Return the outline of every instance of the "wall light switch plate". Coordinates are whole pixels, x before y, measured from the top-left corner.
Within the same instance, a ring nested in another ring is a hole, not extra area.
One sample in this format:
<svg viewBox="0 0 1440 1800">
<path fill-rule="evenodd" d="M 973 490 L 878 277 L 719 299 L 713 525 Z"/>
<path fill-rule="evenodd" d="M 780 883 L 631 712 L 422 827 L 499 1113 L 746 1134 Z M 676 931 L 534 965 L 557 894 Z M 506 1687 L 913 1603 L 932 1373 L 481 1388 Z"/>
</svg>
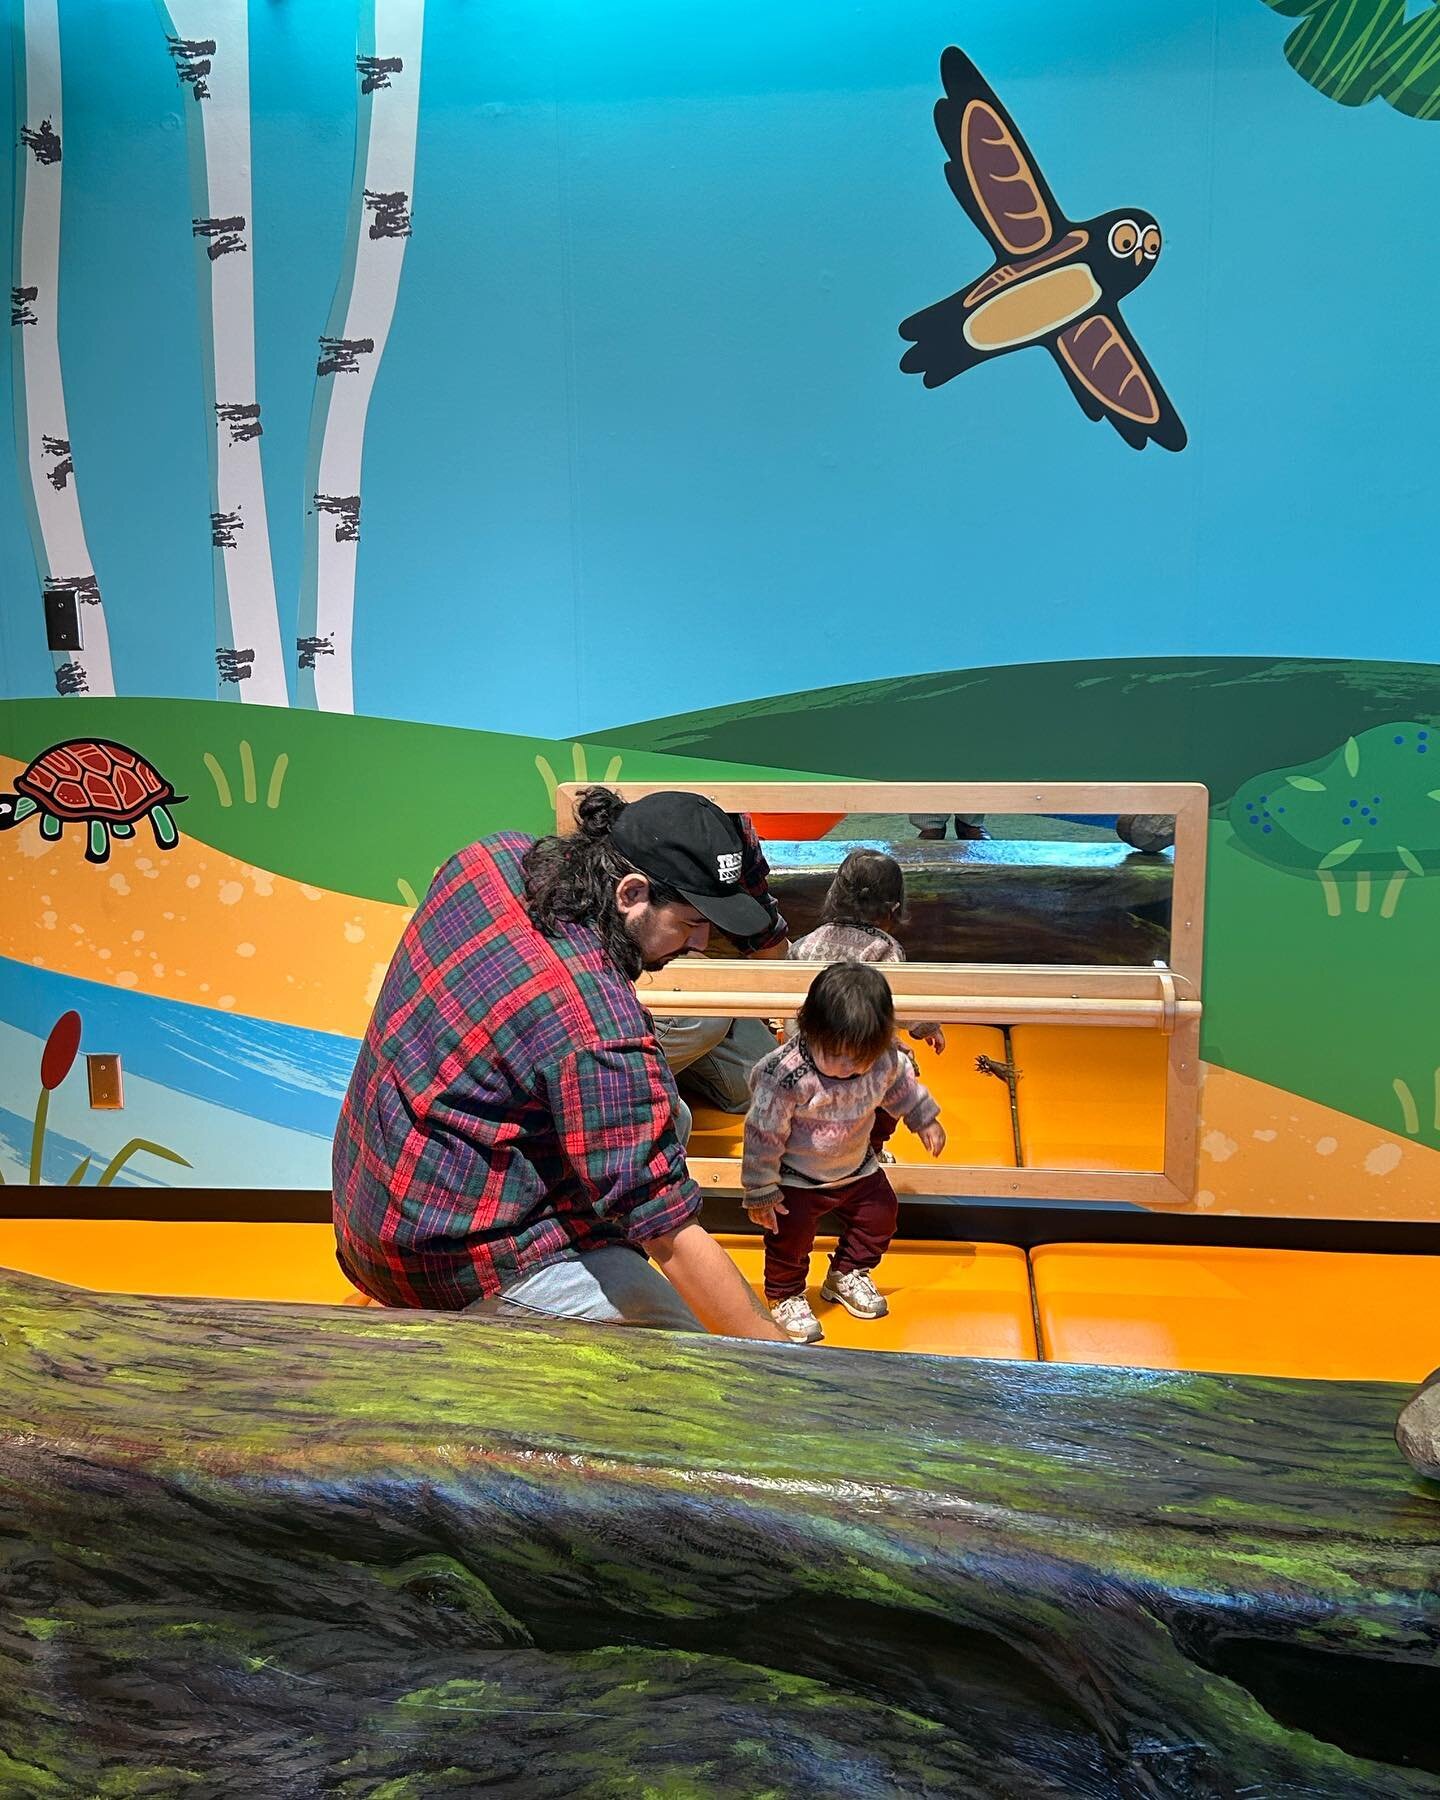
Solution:
<svg viewBox="0 0 1440 1800">
<path fill-rule="evenodd" d="M 53 652 L 75 652 L 84 648 L 80 614 L 80 603 L 74 588 L 48 588 L 44 595 L 44 603 L 48 648 Z"/>
<path fill-rule="evenodd" d="M 111 1054 L 86 1054 L 90 1108 L 98 1110 L 113 1110 L 123 1108 L 123 1091 L 120 1056 Z"/>
</svg>

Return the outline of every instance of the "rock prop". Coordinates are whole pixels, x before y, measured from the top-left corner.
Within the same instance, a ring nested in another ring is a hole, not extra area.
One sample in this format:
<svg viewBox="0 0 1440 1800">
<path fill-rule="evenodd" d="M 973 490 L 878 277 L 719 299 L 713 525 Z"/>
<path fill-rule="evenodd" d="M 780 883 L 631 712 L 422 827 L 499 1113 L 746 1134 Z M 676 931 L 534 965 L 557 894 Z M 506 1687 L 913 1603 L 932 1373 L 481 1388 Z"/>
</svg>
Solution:
<svg viewBox="0 0 1440 1800">
<path fill-rule="evenodd" d="M 1158 854 L 1173 846 L 1175 839 L 1175 822 L 1174 815 L 1120 815 L 1116 820 L 1116 834 L 1123 841 L 1148 854 Z"/>
<path fill-rule="evenodd" d="M 10 1800 L 56 1795 L 379 1796 L 574 1795 L 1091 1797 L 1440 1796 L 1440 1507 L 1391 1442 L 1398 1392 L 1385 1384 L 1313 1383 L 810 1351 L 597 1327 L 492 1326 L 439 1315 L 100 1296 L 0 1271 L 0 1791 Z"/>
<path fill-rule="evenodd" d="M 1400 1449 L 1417 1472 L 1435 1482 L 1440 1482 L 1440 1369 L 1436 1369 L 1402 1413 L 1395 1433 Z"/>
</svg>

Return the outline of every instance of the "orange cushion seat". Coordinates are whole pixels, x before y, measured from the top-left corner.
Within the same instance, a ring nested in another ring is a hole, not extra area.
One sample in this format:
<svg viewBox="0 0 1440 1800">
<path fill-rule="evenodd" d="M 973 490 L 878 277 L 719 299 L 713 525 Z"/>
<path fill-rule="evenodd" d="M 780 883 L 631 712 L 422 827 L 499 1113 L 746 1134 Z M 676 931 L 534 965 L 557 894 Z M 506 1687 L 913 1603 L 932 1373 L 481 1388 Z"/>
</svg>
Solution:
<svg viewBox="0 0 1440 1800">
<path fill-rule="evenodd" d="M 1031 1260 L 1043 1358 L 1063 1362 L 1312 1378 L 1417 1381 L 1440 1363 L 1440 1257 L 1259 1249 L 1168 1246 L 1053 1244 L 1034 1249 Z"/>
<path fill-rule="evenodd" d="M 330 1224 L 124 1220 L 0 1219 L 0 1266 L 99 1291 L 170 1296 L 353 1304 L 361 1298 L 335 1261 L 335 1236 Z"/>
<path fill-rule="evenodd" d="M 855 1320 L 840 1306 L 819 1299 L 819 1290 L 835 1239 L 820 1238 L 811 1260 L 809 1299 L 825 1331 L 824 1343 L 831 1346 L 996 1359 L 1035 1360 L 1037 1353 L 1028 1270 L 1024 1252 L 1008 1244 L 914 1241 L 893 1244 L 876 1273 L 876 1284 L 889 1301 L 891 1312 L 880 1320 Z M 761 1239 L 737 1234 L 717 1236 L 758 1294 L 762 1291 L 763 1247 Z"/>
</svg>

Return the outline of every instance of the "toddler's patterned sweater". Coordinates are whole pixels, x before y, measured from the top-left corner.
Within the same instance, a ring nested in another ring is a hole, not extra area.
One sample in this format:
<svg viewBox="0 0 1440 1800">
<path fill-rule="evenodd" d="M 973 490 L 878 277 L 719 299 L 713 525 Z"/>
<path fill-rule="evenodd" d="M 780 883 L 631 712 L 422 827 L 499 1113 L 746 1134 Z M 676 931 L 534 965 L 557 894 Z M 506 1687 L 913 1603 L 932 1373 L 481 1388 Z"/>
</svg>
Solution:
<svg viewBox="0 0 1440 1800">
<path fill-rule="evenodd" d="M 866 1073 L 848 1079 L 825 1076 L 812 1060 L 802 1035 L 788 1040 L 757 1063 L 750 1074 L 751 1104 L 745 1123 L 741 1178 L 746 1205 L 769 1200 L 782 1184 L 823 1189 L 857 1180 L 878 1166 L 869 1142 L 875 1111 L 880 1108 L 902 1118 L 911 1131 L 919 1132 L 939 1116 L 939 1105 L 918 1080 L 908 1057 L 892 1045 Z"/>
</svg>

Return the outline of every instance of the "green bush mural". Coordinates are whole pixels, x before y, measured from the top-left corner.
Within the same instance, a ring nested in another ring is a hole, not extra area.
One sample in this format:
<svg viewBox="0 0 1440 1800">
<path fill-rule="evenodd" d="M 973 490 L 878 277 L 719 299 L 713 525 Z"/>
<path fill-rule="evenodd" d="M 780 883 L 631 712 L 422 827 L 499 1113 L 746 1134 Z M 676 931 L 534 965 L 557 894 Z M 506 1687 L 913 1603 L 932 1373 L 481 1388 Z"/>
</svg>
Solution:
<svg viewBox="0 0 1440 1800">
<path fill-rule="evenodd" d="M 1408 19 L 1406 0 L 1264 0 L 1274 11 L 1301 21 L 1284 42 L 1286 61 L 1317 91 L 1344 106 L 1359 107 L 1379 97 L 1400 112 L 1421 121 L 1440 118 L 1440 0 L 1429 0 L 1424 11 Z"/>
<path fill-rule="evenodd" d="M 1330 916 L 1339 917 L 1343 902 L 1337 878 L 1353 881 L 1355 911 L 1365 912 L 1371 905 L 1371 875 L 1388 878 L 1378 909 L 1381 918 L 1392 918 L 1406 879 L 1440 872 L 1440 758 L 1432 758 L 1440 733 L 1410 720 L 1372 728 L 1349 738 L 1326 759 L 1256 776 L 1242 786 L 1230 802 L 1229 817 L 1239 848 L 1282 869 L 1318 878 Z"/>
</svg>

